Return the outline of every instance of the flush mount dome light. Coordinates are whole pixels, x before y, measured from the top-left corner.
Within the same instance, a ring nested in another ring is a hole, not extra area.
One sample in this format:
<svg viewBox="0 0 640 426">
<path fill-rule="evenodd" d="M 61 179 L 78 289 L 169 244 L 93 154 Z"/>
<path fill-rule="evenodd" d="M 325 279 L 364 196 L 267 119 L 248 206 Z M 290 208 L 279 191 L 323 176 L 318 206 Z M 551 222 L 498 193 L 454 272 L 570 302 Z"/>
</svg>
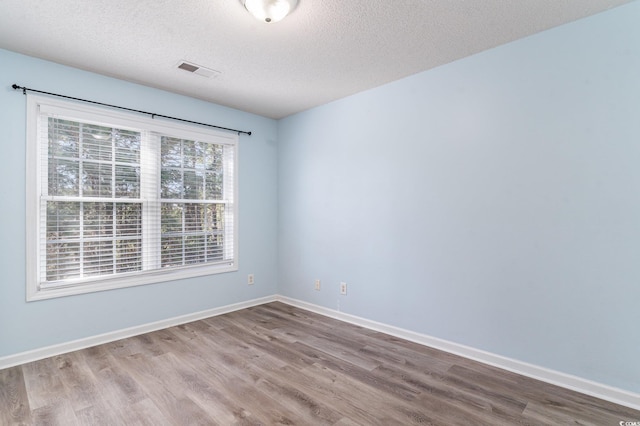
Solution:
<svg viewBox="0 0 640 426">
<path fill-rule="evenodd" d="M 269 23 L 281 21 L 285 17 L 296 7 L 298 0 L 240 0 L 241 2 L 250 13 L 259 20 Z"/>
</svg>

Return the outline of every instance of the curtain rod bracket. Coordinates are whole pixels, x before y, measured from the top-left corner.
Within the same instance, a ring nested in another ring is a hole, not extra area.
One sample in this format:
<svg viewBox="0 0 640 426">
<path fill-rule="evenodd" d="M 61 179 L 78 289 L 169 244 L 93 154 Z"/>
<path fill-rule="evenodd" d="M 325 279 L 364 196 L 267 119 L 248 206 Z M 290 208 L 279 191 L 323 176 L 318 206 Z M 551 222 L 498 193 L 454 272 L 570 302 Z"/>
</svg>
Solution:
<svg viewBox="0 0 640 426">
<path fill-rule="evenodd" d="M 149 115 L 150 115 L 153 120 L 156 116 L 158 117 L 204 126 L 239 133 L 237 135 L 244 134 L 251 136 L 252 132 L 228 128 L 204 123 L 192 121 L 175 117 L 158 114 L 145 111 L 128 108 L 104 103 L 78 98 L 47 92 L 37 90 L 21 86 L 14 83 L 11 87 L 15 90 L 22 89 L 23 94 L 26 95 L 27 90 L 28 91 L 69 99 L 119 109 Z"/>
</svg>

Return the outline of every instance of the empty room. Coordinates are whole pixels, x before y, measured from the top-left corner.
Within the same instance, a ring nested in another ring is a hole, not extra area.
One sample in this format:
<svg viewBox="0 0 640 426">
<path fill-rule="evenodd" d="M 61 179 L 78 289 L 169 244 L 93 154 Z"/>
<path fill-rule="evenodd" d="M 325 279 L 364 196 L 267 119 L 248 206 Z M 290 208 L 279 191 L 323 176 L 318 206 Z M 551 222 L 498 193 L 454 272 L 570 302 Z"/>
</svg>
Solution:
<svg viewBox="0 0 640 426">
<path fill-rule="evenodd" d="M 312 0 L 76 1 L 4 0 L 0 2 L 0 124 L 3 163 L 0 172 L 0 425 L 321 425 L 560 425 L 640 425 L 640 0 L 440 0 L 366 1 Z"/>
</svg>

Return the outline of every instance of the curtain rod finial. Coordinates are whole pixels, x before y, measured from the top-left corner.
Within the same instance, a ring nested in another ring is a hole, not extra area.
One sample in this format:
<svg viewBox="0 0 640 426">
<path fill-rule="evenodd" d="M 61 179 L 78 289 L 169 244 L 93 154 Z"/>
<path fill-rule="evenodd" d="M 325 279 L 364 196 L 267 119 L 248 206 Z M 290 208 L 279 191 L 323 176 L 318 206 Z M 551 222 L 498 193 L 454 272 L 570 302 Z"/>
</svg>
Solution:
<svg viewBox="0 0 640 426">
<path fill-rule="evenodd" d="M 23 94 L 26 95 L 26 87 L 22 87 L 17 85 L 17 84 L 14 83 L 11 87 L 15 90 L 22 89 Z"/>
</svg>

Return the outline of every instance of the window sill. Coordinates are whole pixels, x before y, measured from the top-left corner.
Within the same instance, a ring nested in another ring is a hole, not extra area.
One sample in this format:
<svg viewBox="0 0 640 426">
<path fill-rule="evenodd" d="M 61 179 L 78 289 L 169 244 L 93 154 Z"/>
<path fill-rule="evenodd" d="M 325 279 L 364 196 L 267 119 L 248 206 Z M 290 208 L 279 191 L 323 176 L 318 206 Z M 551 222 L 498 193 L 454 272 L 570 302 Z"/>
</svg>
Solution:
<svg viewBox="0 0 640 426">
<path fill-rule="evenodd" d="M 158 270 L 122 276 L 105 278 L 98 278 L 94 280 L 77 283 L 61 286 L 42 288 L 36 284 L 28 286 L 26 302 L 97 292 L 129 287 L 153 284 L 164 282 L 237 271 L 239 267 L 234 263 L 231 264 L 224 264 L 178 268 L 170 270 Z"/>
</svg>

